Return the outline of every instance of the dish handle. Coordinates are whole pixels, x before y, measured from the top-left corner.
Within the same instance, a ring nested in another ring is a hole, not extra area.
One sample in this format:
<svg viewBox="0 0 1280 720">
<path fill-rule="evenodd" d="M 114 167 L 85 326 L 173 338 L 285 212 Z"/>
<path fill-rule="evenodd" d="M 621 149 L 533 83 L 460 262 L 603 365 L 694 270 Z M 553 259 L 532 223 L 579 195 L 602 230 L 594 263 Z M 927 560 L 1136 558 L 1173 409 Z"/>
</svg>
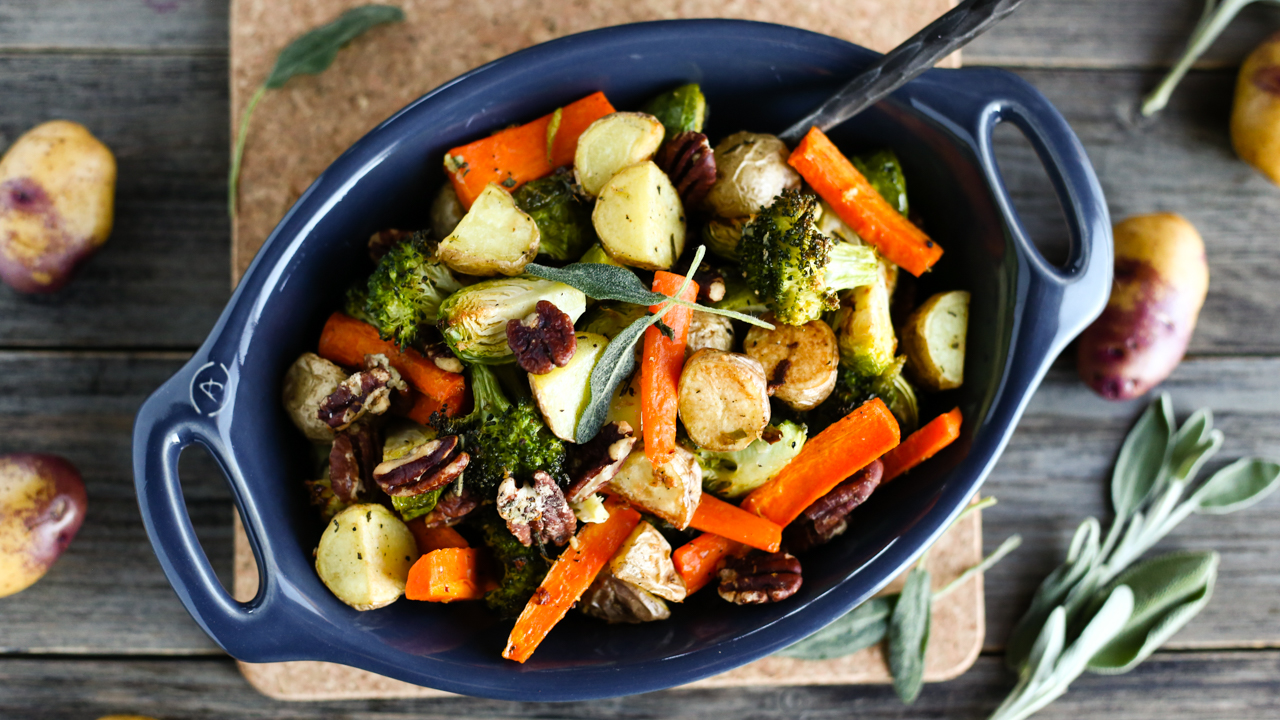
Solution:
<svg viewBox="0 0 1280 720">
<path fill-rule="evenodd" d="M 192 617 L 224 650 L 240 660 L 259 662 L 298 659 L 298 640 L 313 634 L 301 628 L 301 616 L 278 583 L 275 573 L 265 572 L 256 598 L 243 604 L 234 599 L 219 581 L 196 535 L 185 502 L 177 469 L 182 450 L 196 442 L 206 448 L 232 485 L 237 505 L 260 568 L 264 557 L 259 545 L 263 538 L 257 513 L 243 504 L 251 495 L 243 490 L 243 478 L 218 429 L 218 419 L 227 401 L 234 396 L 235 372 L 209 358 L 205 347 L 143 404 L 135 419 L 133 446 L 135 483 L 142 519 L 155 552 L 170 583 Z"/>
</svg>

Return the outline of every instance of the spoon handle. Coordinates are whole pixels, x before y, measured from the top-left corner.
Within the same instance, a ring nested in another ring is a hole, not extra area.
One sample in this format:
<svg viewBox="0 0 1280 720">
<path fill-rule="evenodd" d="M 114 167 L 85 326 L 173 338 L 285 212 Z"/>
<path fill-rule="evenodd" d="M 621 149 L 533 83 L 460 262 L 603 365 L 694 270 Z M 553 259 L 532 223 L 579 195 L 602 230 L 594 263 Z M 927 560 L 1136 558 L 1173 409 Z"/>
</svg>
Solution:
<svg viewBox="0 0 1280 720">
<path fill-rule="evenodd" d="M 824 132 L 832 129 L 888 95 L 999 22 L 1021 4 L 1024 0 L 965 0 L 916 34 L 883 56 L 838 91 L 815 110 L 778 136 L 793 147 L 814 125 Z"/>
</svg>

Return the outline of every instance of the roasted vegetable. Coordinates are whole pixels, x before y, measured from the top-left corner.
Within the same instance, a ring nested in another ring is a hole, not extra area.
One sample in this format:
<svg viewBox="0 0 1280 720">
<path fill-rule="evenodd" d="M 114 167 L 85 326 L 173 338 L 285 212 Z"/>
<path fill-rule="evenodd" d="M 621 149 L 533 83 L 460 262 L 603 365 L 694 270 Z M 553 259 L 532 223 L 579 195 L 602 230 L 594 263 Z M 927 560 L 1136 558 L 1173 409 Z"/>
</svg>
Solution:
<svg viewBox="0 0 1280 720">
<path fill-rule="evenodd" d="M 844 417 L 873 398 L 880 398 L 898 421 L 902 433 L 909 433 L 918 426 L 918 406 L 914 387 L 903 377 L 902 370 L 907 358 L 901 356 L 880 376 L 863 376 L 844 364 L 840 367 L 835 388 L 827 400 L 805 417 L 811 435 L 819 432 Z"/>
<path fill-rule="evenodd" d="M 641 522 L 633 530 L 609 562 L 608 568 L 612 575 L 645 591 L 674 602 L 682 602 L 687 594 L 684 583 L 671 561 L 671 546 L 659 531 L 648 522 Z"/>
<path fill-rule="evenodd" d="M 312 353 L 303 353 L 290 367 L 283 378 L 282 403 L 292 422 L 313 442 L 333 442 L 334 430 L 317 415 L 320 405 L 348 377 L 348 373 L 337 365 Z"/>
<path fill-rule="evenodd" d="M 487 607 L 504 619 L 515 618 L 519 615 L 549 570 L 549 563 L 544 559 L 538 546 L 525 547 L 508 531 L 504 522 L 493 513 L 485 515 L 480 524 L 483 542 L 489 549 L 493 559 L 502 569 L 498 588 L 487 593 L 484 598 Z"/>
<path fill-rule="evenodd" d="M 436 323 L 441 303 L 462 286 L 446 266 L 434 259 L 428 236 L 424 233 L 415 233 L 412 237 L 395 245 L 379 262 L 361 292 L 357 288 L 347 296 L 347 314 L 370 323 L 377 328 L 383 339 L 395 341 L 402 347 L 418 342 L 422 336 L 422 327 Z"/>
<path fill-rule="evenodd" d="M 734 344 L 734 333 L 732 320 L 725 316 L 696 310 L 691 317 L 686 342 L 686 357 L 702 349 L 710 349 L 726 351 L 732 351 Z"/>
<path fill-rule="evenodd" d="M 632 624 L 662 620 L 670 618 L 670 610 L 662 599 L 632 584 L 621 580 L 612 575 L 606 567 L 595 579 L 581 598 L 579 605 L 583 613 L 611 624 L 622 623 Z"/>
<path fill-rule="evenodd" d="M 316 509 L 322 521 L 327 522 L 351 505 L 337 496 L 333 490 L 330 474 L 330 469 L 327 465 L 320 479 L 304 481 L 311 506 Z"/>
<path fill-rule="evenodd" d="M 817 200 L 814 196 L 794 191 L 786 191 L 745 226 L 739 246 L 740 263 L 748 282 L 775 313 L 780 323 L 802 325 L 837 307 L 836 291 L 874 283 L 880 273 L 875 252 L 869 247 L 833 241 L 815 227 Z"/>
<path fill-rule="evenodd" d="M 526 183 L 516 190 L 513 197 L 518 207 L 536 222 L 540 235 L 538 253 L 560 261 L 578 260 L 596 239 L 591 219 L 592 207 L 573 191 L 572 176 L 567 172 L 558 172 L 553 175 Z"/>
<path fill-rule="evenodd" d="M 873 153 L 849 158 L 853 164 L 879 194 L 895 209 L 904 216 L 908 215 L 909 209 L 905 176 L 898 158 L 892 150 L 885 149 Z"/>
<path fill-rule="evenodd" d="M 758 361 L 748 356 L 714 349 L 701 349 L 686 360 L 679 382 L 679 417 L 691 440 L 701 448 L 719 451 L 741 450 L 757 439 L 770 419 L 769 392 L 765 372 Z"/>
<path fill-rule="evenodd" d="M 437 238 L 443 238 L 451 235 L 466 213 L 466 208 L 464 208 L 452 184 L 446 182 L 441 187 L 433 201 L 431 208 L 431 228 L 433 236 Z"/>
<path fill-rule="evenodd" d="M 564 284 L 528 277 L 486 280 L 463 288 L 446 299 L 439 309 L 441 331 L 445 340 L 456 355 L 465 362 L 495 364 L 511 362 L 515 359 L 507 340 L 506 330 L 508 321 L 523 319 L 535 310 L 538 301 L 547 300 L 575 321 L 585 311 L 586 297 L 581 291 Z"/>
<path fill-rule="evenodd" d="M 701 469 L 692 453 L 678 445 L 668 462 L 655 468 L 641 446 L 637 445 L 609 484 L 611 489 L 633 506 L 664 520 L 679 529 L 687 527 L 692 519 L 700 498 L 702 489 Z"/>
<path fill-rule="evenodd" d="M 386 462 L 402 458 L 410 454 L 414 449 L 435 439 L 439 435 L 433 428 L 404 420 L 398 420 L 386 429 L 381 461 Z M 441 495 L 448 487 L 441 487 L 420 494 L 409 496 L 391 496 L 392 506 L 406 522 L 430 513 L 436 506 Z"/>
<path fill-rule="evenodd" d="M 1078 366 L 1081 378 L 1105 399 L 1123 400 L 1140 396 L 1165 379 L 1182 360 L 1208 289 L 1209 278 L 1203 239 L 1188 221 L 1174 213 L 1132 217 L 1114 226 L 1115 272 L 1110 300 L 1102 315 L 1080 336 Z"/>
<path fill-rule="evenodd" d="M 470 456 L 470 461 L 462 477 L 463 486 L 482 498 L 493 498 L 499 485 L 508 474 L 519 484 L 530 481 L 535 471 L 542 470 L 559 481 L 564 479 L 565 449 L 562 442 L 554 436 L 543 422 L 539 412 L 530 400 L 522 400 L 513 404 L 465 436 L 465 448 Z"/>
<path fill-rule="evenodd" d="M 787 164 L 788 148 L 780 139 L 772 135 L 741 132 L 726 137 L 714 149 L 718 180 L 704 201 L 715 214 L 723 218 L 746 217 L 757 212 L 785 190 L 794 190 L 800 187 L 801 179 L 798 173 Z"/>
<path fill-rule="evenodd" d="M 81 125 L 66 121 L 52 121 L 39 125 L 20 136 L 0 159 L 0 279 L 21 293 L 50 293 L 62 288 L 70 279 L 77 266 L 106 242 L 113 226 L 116 161 L 110 150 Z"/>
<path fill-rule="evenodd" d="M 766 428 L 762 437 L 741 450 L 734 452 L 716 452 L 703 449 L 694 453 L 702 471 L 703 489 L 720 497 L 731 500 L 742 497 L 766 482 L 800 452 L 806 440 L 806 429 L 804 425 L 789 421 L 782 421 Z"/>
<path fill-rule="evenodd" d="M 715 308 L 747 313 L 762 313 L 767 311 L 768 307 L 758 294 L 742 276 L 740 272 L 733 272 L 724 274 L 725 292 L 723 299 L 712 304 Z"/>
<path fill-rule="evenodd" d="M 719 218 L 711 220 L 704 225 L 701 233 L 701 237 L 708 250 L 719 257 L 732 262 L 738 262 L 738 245 L 740 241 L 743 229 L 753 216 L 746 216 L 735 218 Z"/>
<path fill-rule="evenodd" d="M 566 441 L 574 442 L 577 425 L 590 400 L 590 378 L 597 361 L 609 343 L 609 337 L 589 332 L 577 332 L 576 337 L 577 349 L 569 363 L 540 375 L 529 374 L 529 381 L 533 397 L 548 427 L 554 435 Z"/>
<path fill-rule="evenodd" d="M 623 264 L 615 260 L 606 252 L 601 244 L 597 242 L 590 247 L 577 261 L 581 263 L 586 263 L 610 265 L 624 268 Z"/>
<path fill-rule="evenodd" d="M 611 340 L 633 322 L 648 313 L 648 307 L 616 301 L 607 301 L 599 304 L 588 313 L 582 325 L 583 331 L 599 334 Z"/>
<path fill-rule="evenodd" d="M 909 316 L 902 329 L 902 344 L 907 357 L 907 368 L 919 384 L 933 390 L 947 390 L 961 387 L 964 377 L 964 364 L 970 294 L 966 291 L 953 291 L 934 295 Z"/>
<path fill-rule="evenodd" d="M 837 312 L 833 322 L 839 345 L 840 362 L 848 365 L 857 373 L 864 376 L 877 376 L 885 372 L 893 362 L 897 346 L 897 341 L 890 312 L 890 299 L 883 277 L 877 277 L 875 282 L 849 291 Z"/>
<path fill-rule="evenodd" d="M 752 326 L 743 341 L 744 352 L 761 364 L 768 382 L 770 393 L 793 409 L 800 411 L 810 410 L 825 401 L 835 386 L 838 366 L 840 361 L 836 337 L 830 327 L 819 319 L 798 326 L 779 324 L 772 330 Z"/>
<path fill-rule="evenodd" d="M 1274 183 L 1280 184 L 1280 33 L 1276 33 L 1254 50 L 1246 59 L 1239 71 L 1231 120 L 1231 138 L 1236 153 L 1245 161 L 1260 171 Z"/>
<path fill-rule="evenodd" d="M 585 192 L 592 196 L 600 195 L 606 184 L 623 169 L 653 157 L 660 146 L 664 135 L 663 124 L 651 115 L 632 112 L 616 112 L 596 120 L 579 137 L 574 159 L 574 171 L 579 184 Z"/>
<path fill-rule="evenodd" d="M 0 598 L 23 591 L 42 577 L 69 546 L 83 522 L 87 508 L 87 497 L 80 473 L 70 462 L 57 456 L 27 453 L 0 454 Z"/>
<path fill-rule="evenodd" d="M 539 226 L 532 217 L 519 208 L 511 194 L 496 184 L 491 183 L 483 191 L 450 235 L 441 240 L 437 249 L 438 258 L 456 272 L 480 276 L 505 275 L 510 276 L 519 275 L 523 269 L 537 254 L 540 244 Z"/>
<path fill-rule="evenodd" d="M 619 384 L 612 398 L 606 417 L 605 423 L 624 422 L 631 427 L 636 435 L 640 436 L 643 430 L 640 389 L 641 382 L 640 373 L 636 371 L 631 378 Z"/>
<path fill-rule="evenodd" d="M 665 127 L 665 137 L 670 138 L 682 132 L 701 132 L 707 115 L 707 107 L 705 98 L 698 84 L 687 84 L 656 96 L 642 107 L 642 111 L 656 118 Z"/>
<path fill-rule="evenodd" d="M 371 503 L 354 505 L 341 512 L 328 523 L 316 551 L 316 570 L 322 581 L 338 599 L 357 610 L 371 610 L 389 605 L 402 595 L 410 568 L 419 556 L 414 537 L 402 521 L 381 505 Z"/>
<path fill-rule="evenodd" d="M 663 270 L 671 267 L 683 252 L 686 238 L 685 215 L 678 193 L 667 176 L 651 161 L 643 161 L 627 167 L 602 184 L 592 218 L 594 227 L 604 248 L 612 258 L 624 264 L 651 270 Z"/>
</svg>

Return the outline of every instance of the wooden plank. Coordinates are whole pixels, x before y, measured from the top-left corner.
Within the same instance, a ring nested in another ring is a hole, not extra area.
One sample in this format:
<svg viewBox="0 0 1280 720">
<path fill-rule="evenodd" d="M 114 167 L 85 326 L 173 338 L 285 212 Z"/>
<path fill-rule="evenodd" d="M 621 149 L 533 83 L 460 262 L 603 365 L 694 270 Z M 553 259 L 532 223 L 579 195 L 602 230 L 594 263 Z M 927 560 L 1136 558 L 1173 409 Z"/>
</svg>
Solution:
<svg viewBox="0 0 1280 720">
<path fill-rule="evenodd" d="M 82 469 L 89 487 L 91 509 L 82 534 L 48 576 L 27 591 L 0 602 L 0 652 L 202 654 L 216 648 L 186 614 L 161 573 L 139 520 L 130 467 L 130 431 L 133 414 L 146 395 L 181 365 L 180 355 L 10 353 L 0 355 L 0 452 L 31 450 L 65 454 Z M 983 492 L 996 496 L 1002 502 L 984 515 L 987 551 L 1014 532 L 1023 534 L 1025 545 L 987 575 L 988 647 L 999 648 L 1037 583 L 1060 561 L 1073 528 L 1087 515 L 1107 516 L 1105 485 L 1111 460 L 1141 403 L 1111 404 L 1094 397 L 1065 365 L 1049 375 Z M 1178 648 L 1280 646 L 1273 618 L 1280 613 L 1280 556 L 1272 551 L 1280 534 L 1279 494 L 1251 510 L 1224 517 L 1191 517 L 1162 547 L 1218 550 L 1224 554 L 1216 599 L 1173 643 Z M 1206 359 L 1186 361 L 1169 384 L 1181 415 L 1198 406 L 1212 407 L 1227 439 L 1223 460 L 1246 454 L 1280 455 L 1280 359 Z M 218 470 L 205 458 L 183 466 L 184 485 L 195 525 L 216 568 L 228 579 L 231 567 L 230 501 Z"/>
<path fill-rule="evenodd" d="M 0 148 L 8 145 L 30 127 L 52 118 L 81 121 L 117 154 L 119 169 L 115 230 L 106 246 L 81 268 L 81 274 L 64 290 L 52 296 L 22 296 L 0 284 L 0 346 L 73 347 L 193 347 L 203 340 L 229 296 L 227 280 L 229 222 L 225 210 L 225 186 L 228 161 L 226 62 L 223 58 L 176 57 L 0 55 Z"/>
<path fill-rule="evenodd" d="M 228 0 L 6 0 L 0 7 L 0 48 L 30 50 L 104 50 L 146 52 L 182 50 L 188 52 L 225 53 L 227 44 L 226 31 Z"/>
<path fill-rule="evenodd" d="M 427 700 L 376 700 L 306 703 L 270 701 L 251 689 L 227 659 L 93 660 L 8 658 L 0 660 L 0 715 L 10 720 L 78 720 L 117 713 L 205 720 L 229 718 L 287 720 L 340 717 L 352 720 L 383 718 L 441 719 L 554 717 L 561 718 L 625 717 L 631 719 L 751 718 L 761 720 L 802 718 L 975 718 L 988 716 L 1014 683 L 998 656 L 983 656 L 970 672 L 951 682 L 926 686 L 909 711 L 888 686 L 839 686 L 812 688 L 745 688 L 667 691 L 609 700 L 574 703 L 517 703 L 456 697 Z M 1117 676 L 1086 675 L 1073 684 L 1067 694 L 1036 715 L 1037 720 L 1076 720 L 1081 717 L 1105 717 L 1109 720 L 1201 720 L 1205 718 L 1268 720 L 1280 714 L 1280 651 L 1241 651 L 1216 653 L 1160 653 L 1128 674 Z"/>
</svg>

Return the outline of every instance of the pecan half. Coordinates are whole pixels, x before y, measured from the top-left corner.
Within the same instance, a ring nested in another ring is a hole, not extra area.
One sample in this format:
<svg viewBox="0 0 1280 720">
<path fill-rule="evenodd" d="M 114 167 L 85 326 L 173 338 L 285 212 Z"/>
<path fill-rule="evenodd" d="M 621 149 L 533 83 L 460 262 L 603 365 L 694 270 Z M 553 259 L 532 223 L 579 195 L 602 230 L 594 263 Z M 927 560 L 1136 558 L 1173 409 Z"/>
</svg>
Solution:
<svg viewBox="0 0 1280 720">
<path fill-rule="evenodd" d="M 541 375 L 549 372 L 555 367 L 563 367 L 571 360 L 576 350 L 576 339 L 572 319 L 550 301 L 539 300 L 534 311 L 522 320 L 510 320 L 506 328 L 508 343 L 514 353 L 518 365 L 528 373 Z"/>
<path fill-rule="evenodd" d="M 428 343 L 424 349 L 424 353 L 433 363 L 438 368 L 445 371 L 461 374 L 464 370 L 464 365 L 453 353 L 445 342 Z"/>
<path fill-rule="evenodd" d="M 513 478 L 508 475 L 499 486 L 496 506 L 499 516 L 505 520 L 510 531 L 524 546 L 530 546 L 535 536 L 540 544 L 563 545 L 569 541 L 576 526 L 576 519 L 564 495 L 551 476 L 541 470 L 534 473 L 534 485 L 517 487 Z"/>
<path fill-rule="evenodd" d="M 826 543 L 844 532 L 847 528 L 847 517 L 853 509 L 867 500 L 879 484 L 883 473 L 883 464 L 876 460 L 817 500 L 804 511 L 799 518 L 785 529 L 784 538 L 787 549 L 796 552 L 803 552 Z"/>
<path fill-rule="evenodd" d="M 460 493 L 451 491 L 441 495 L 435 508 L 423 518 L 423 522 L 426 527 L 439 527 L 455 525 L 479 505 L 478 500 L 464 487 Z"/>
<path fill-rule="evenodd" d="M 418 495 L 441 487 L 459 478 L 469 461 L 469 454 L 462 452 L 459 436 L 450 435 L 419 445 L 403 457 L 379 463 L 373 470 L 373 478 L 388 495 L 394 497 L 406 497 Z"/>
<path fill-rule="evenodd" d="M 345 430 L 337 433 L 329 455 L 330 467 L 331 487 L 336 496 L 345 503 L 357 502 L 360 498 L 366 495 L 366 484 L 381 454 L 380 443 L 376 429 L 365 423 L 358 423 Z"/>
<path fill-rule="evenodd" d="M 574 454 L 571 459 L 570 476 L 571 480 L 565 495 L 570 502 L 577 502 L 590 496 L 614 477 L 634 446 L 636 440 L 632 427 L 626 421 L 615 421 L 604 426 L 593 439 L 584 444 L 572 446 Z"/>
<path fill-rule="evenodd" d="M 346 379 L 327 397 L 322 401 L 316 416 L 334 430 L 344 430 L 366 414 L 379 415 L 386 412 L 390 407 L 393 376 L 389 368 L 375 366 L 371 369 L 357 372 Z"/>
<path fill-rule="evenodd" d="M 716 164 L 714 154 L 706 136 L 696 132 L 682 132 L 667 140 L 655 158 L 655 162 L 667 175 L 679 194 L 685 208 L 692 208 L 702 201 L 710 191 L 716 180 Z"/>
<path fill-rule="evenodd" d="M 385 229 L 374 233 L 368 240 L 368 253 L 371 260 L 376 263 L 394 247 L 412 236 L 414 232 L 398 229 Z"/>
<path fill-rule="evenodd" d="M 754 552 L 744 557 L 729 557 L 719 572 L 719 594 L 723 599 L 736 604 L 761 604 L 783 600 L 798 591 L 802 584 L 801 565 L 795 557 L 786 552 L 770 553 Z"/>
</svg>

